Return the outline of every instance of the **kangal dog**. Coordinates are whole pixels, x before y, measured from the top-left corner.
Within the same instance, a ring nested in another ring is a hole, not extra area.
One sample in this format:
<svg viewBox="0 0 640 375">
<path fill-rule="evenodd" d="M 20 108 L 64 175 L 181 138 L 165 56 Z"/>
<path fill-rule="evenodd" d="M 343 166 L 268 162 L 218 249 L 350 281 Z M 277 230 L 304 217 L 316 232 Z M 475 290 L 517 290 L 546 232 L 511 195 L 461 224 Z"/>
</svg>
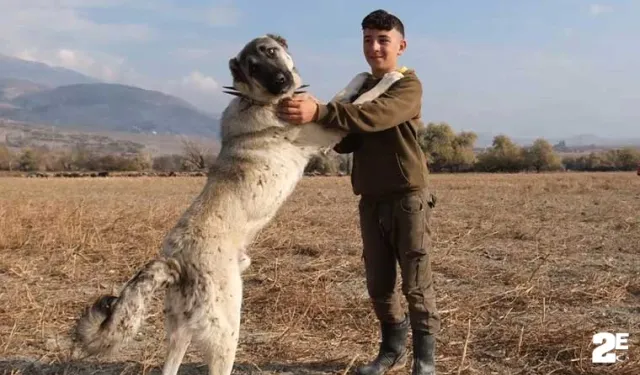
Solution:
<svg viewBox="0 0 640 375">
<path fill-rule="evenodd" d="M 163 375 L 173 375 L 177 373 L 188 346 L 193 343 L 200 349 L 211 374 L 228 375 L 232 372 L 239 336 L 243 287 L 241 274 L 251 263 L 245 252 L 258 232 L 271 220 L 302 177 L 304 169 L 312 155 L 333 146 L 345 136 L 343 132 L 325 129 L 318 124 L 292 125 L 279 119 L 274 111 L 279 100 L 300 92 L 301 80 L 283 38 L 269 34 L 250 41 L 229 64 L 233 85 L 231 93 L 235 96 L 223 113 L 221 120 L 221 149 L 215 162 L 211 167 L 204 187 L 165 238 L 160 255 L 146 264 L 124 286 L 119 296 L 103 296 L 85 310 L 76 325 L 76 342 L 88 355 L 111 354 L 132 338 L 143 321 L 147 305 L 154 292 L 166 288 L 164 315 L 168 349 L 163 369 Z M 402 75 L 396 72 L 386 75 L 378 85 L 355 100 L 354 105 L 372 100 L 385 92 Z M 366 73 L 361 73 L 332 99 L 351 102 L 366 77 Z"/>
</svg>

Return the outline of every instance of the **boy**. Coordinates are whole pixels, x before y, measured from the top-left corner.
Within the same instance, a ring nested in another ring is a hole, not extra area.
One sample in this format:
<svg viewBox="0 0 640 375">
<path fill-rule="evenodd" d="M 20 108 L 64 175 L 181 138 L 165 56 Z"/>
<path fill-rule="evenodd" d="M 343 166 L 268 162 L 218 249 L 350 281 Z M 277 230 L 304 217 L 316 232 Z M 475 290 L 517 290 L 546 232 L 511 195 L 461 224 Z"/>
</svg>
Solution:
<svg viewBox="0 0 640 375">
<path fill-rule="evenodd" d="M 282 101 L 278 110 L 281 118 L 296 125 L 314 121 L 325 126 L 345 129 L 350 133 L 333 149 L 340 153 L 354 153 L 351 180 L 354 193 L 361 196 L 359 210 L 367 288 L 380 326 L 382 340 L 377 358 L 356 370 L 360 375 L 378 375 L 404 366 L 407 361 L 406 342 L 409 326 L 412 330 L 413 344 L 413 375 L 435 375 L 435 335 L 440 329 L 440 318 L 436 308 L 429 253 L 430 234 L 429 217 L 436 200 L 427 193 L 427 174 L 426 161 L 416 135 L 420 126 L 422 91 L 421 83 L 413 71 L 398 67 L 397 59 L 406 49 L 403 24 L 397 17 L 382 10 L 375 10 L 362 20 L 364 57 L 371 68 L 371 75 L 360 92 L 372 88 L 385 73 L 398 70 L 405 75 L 376 100 L 360 105 L 332 103 L 320 104 L 311 96 L 301 96 Z M 396 261 L 401 265 L 402 291 L 408 303 L 409 311 L 408 317 L 401 307 L 399 294 L 396 290 Z"/>
</svg>

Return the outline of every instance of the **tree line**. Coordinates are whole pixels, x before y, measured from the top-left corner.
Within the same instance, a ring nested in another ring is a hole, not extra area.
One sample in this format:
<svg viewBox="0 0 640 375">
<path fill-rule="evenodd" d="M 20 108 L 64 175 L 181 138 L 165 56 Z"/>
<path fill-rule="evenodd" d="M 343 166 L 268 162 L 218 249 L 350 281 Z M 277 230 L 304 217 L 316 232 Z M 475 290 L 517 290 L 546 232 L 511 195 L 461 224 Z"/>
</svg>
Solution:
<svg viewBox="0 0 640 375">
<path fill-rule="evenodd" d="M 529 146 L 520 146 L 505 135 L 496 135 L 490 147 L 482 149 L 476 148 L 477 134 L 468 131 L 456 132 L 448 123 L 429 123 L 419 134 L 420 145 L 425 155 L 430 173 L 453 173 L 476 172 L 501 173 L 559 171 L 633 171 L 640 165 L 640 150 L 629 147 L 579 154 L 562 152 L 567 149 L 563 142 L 553 145 L 544 138 L 537 139 Z M 0 144 L 0 170 L 25 171 L 126 171 L 190 172 L 206 170 L 215 157 L 211 150 L 193 141 L 184 140 L 181 153 L 154 157 L 143 152 L 113 154 L 96 152 L 80 144 L 68 150 L 53 150 L 43 146 L 12 151 L 4 144 Z M 315 156 L 308 164 L 305 172 L 310 175 L 322 175 L 349 174 L 351 169 L 351 155 L 340 155 L 334 152 Z"/>
<path fill-rule="evenodd" d="M 442 172 L 520 172 L 569 171 L 634 171 L 640 164 L 640 150 L 633 147 L 626 147 L 602 151 L 578 154 L 572 153 L 562 153 L 567 149 L 564 141 L 554 146 L 544 138 L 537 138 L 531 145 L 525 146 L 518 145 L 505 135 L 498 135 L 494 137 L 491 146 L 476 152 L 477 135 L 472 132 L 462 132 L 456 133 L 448 123 L 429 123 L 420 134 L 421 146 L 426 155 L 430 171 L 435 173 Z"/>
<path fill-rule="evenodd" d="M 570 171 L 635 171 L 640 164 L 640 152 L 638 148 L 628 147 L 588 153 L 569 153 L 564 141 L 554 145 L 543 138 L 536 139 L 531 145 L 521 146 L 512 141 L 507 135 L 498 135 L 493 138 L 491 146 L 480 150 L 475 145 L 478 138 L 476 133 L 467 131 L 455 132 L 449 124 L 443 123 L 430 123 L 418 134 L 421 147 L 426 156 L 429 173 L 453 173 L 474 172 L 497 173 Z M 339 173 L 349 173 L 350 164 L 348 156 L 332 154 L 314 158 L 307 168 L 310 173 L 324 174 L 328 172 Z"/>
<path fill-rule="evenodd" d="M 167 172 L 189 172 L 206 170 L 215 157 L 208 149 L 193 141 L 185 140 L 182 145 L 182 152 L 178 154 L 161 155 L 154 157 L 143 151 L 115 153 L 111 152 L 102 152 L 86 145 L 79 144 L 68 149 L 52 149 L 46 146 L 26 147 L 13 152 L 6 144 L 0 143 L 0 170 L 7 171 L 36 172 L 70 172 L 85 171 L 130 172 L 150 171 Z"/>
</svg>

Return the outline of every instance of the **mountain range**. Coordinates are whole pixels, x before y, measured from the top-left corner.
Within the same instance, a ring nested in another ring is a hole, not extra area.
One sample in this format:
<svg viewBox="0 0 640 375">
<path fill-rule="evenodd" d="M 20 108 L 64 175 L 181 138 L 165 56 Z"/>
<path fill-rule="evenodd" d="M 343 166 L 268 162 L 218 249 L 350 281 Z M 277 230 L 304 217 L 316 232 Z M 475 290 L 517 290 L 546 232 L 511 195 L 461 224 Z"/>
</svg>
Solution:
<svg viewBox="0 0 640 375">
<path fill-rule="evenodd" d="M 142 134 L 185 135 L 218 139 L 219 121 L 214 115 L 208 114 L 180 98 L 157 91 L 122 84 L 106 83 L 66 68 L 53 67 L 43 63 L 28 61 L 8 56 L 0 55 L 0 118 L 29 123 L 73 128 L 77 130 L 129 132 Z"/>
</svg>

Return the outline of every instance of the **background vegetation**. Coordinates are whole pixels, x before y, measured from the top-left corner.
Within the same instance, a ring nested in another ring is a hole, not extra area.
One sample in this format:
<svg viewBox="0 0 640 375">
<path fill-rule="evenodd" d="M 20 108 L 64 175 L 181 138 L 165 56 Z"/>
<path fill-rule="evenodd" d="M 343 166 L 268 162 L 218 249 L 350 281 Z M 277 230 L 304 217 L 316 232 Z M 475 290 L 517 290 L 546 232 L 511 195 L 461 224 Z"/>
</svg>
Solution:
<svg viewBox="0 0 640 375">
<path fill-rule="evenodd" d="M 586 152 L 574 152 L 563 142 L 553 145 L 544 138 L 537 139 L 529 146 L 520 146 L 505 135 L 494 136 L 492 146 L 478 149 L 475 145 L 478 137 L 475 133 L 466 131 L 456 132 L 448 123 L 429 123 L 420 134 L 421 143 L 431 173 L 452 173 L 475 172 L 500 173 L 561 171 L 633 171 L 640 165 L 640 150 L 632 147 Z M 216 157 L 214 151 L 192 140 L 184 140 L 181 153 L 153 156 L 141 149 L 132 149 L 119 152 L 101 152 L 79 143 L 69 148 L 52 148 L 45 145 L 17 148 L 0 142 L 0 170 L 31 172 L 72 171 L 141 171 L 174 172 L 204 171 Z M 340 175 L 349 174 L 351 166 L 351 156 L 332 153 L 320 155 L 312 159 L 307 167 L 307 173 L 317 175 Z"/>
</svg>

